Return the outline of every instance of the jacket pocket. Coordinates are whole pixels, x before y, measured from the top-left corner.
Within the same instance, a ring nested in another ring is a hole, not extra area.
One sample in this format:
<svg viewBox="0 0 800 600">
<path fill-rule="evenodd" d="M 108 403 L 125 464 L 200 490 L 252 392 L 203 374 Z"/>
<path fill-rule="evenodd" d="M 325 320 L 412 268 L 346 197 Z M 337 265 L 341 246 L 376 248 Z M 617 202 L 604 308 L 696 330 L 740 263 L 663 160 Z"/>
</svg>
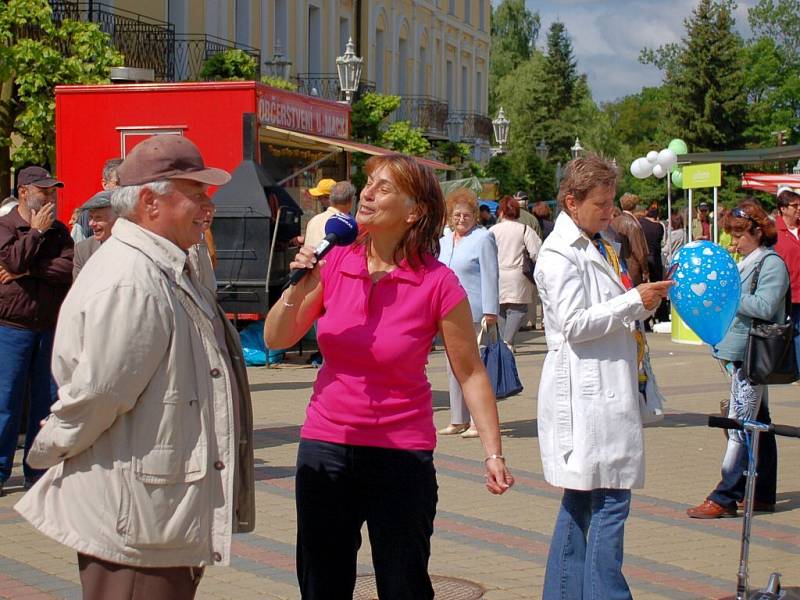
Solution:
<svg viewBox="0 0 800 600">
<path fill-rule="evenodd" d="M 185 452 L 175 448 L 157 448 L 140 458 L 134 458 L 132 471 L 121 476 L 122 487 L 120 498 L 119 524 L 127 547 L 158 547 L 163 548 L 192 546 L 203 540 L 202 531 L 207 532 L 210 508 L 208 493 L 202 481 L 206 473 L 206 448 L 196 449 L 187 456 Z"/>
</svg>

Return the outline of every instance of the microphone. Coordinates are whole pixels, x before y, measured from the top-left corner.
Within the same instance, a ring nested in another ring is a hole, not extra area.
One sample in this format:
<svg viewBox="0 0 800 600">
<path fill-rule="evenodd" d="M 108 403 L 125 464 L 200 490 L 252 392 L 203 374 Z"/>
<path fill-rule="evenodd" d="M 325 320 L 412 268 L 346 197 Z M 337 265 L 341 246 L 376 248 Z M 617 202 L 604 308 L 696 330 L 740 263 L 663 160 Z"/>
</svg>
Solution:
<svg viewBox="0 0 800 600">
<path fill-rule="evenodd" d="M 342 213 L 337 213 L 328 219 L 325 225 L 325 237 L 315 249 L 315 257 L 319 260 L 323 258 L 326 254 L 336 246 L 344 246 L 352 244 L 356 240 L 358 233 L 358 227 L 356 222 L 350 215 Z M 311 270 L 306 268 L 298 268 L 291 271 L 288 278 L 288 285 L 295 285 Z"/>
</svg>

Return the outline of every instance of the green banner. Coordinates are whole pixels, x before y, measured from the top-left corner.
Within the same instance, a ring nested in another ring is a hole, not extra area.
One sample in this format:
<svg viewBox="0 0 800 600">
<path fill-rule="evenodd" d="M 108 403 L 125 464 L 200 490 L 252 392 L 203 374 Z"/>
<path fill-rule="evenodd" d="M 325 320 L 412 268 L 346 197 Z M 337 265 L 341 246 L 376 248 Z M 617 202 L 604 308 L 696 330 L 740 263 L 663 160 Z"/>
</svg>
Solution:
<svg viewBox="0 0 800 600">
<path fill-rule="evenodd" d="M 682 173 L 683 177 L 682 186 L 685 189 L 690 189 L 719 187 L 721 184 L 721 163 L 713 163 L 709 164 L 687 165 L 682 168 Z"/>
</svg>

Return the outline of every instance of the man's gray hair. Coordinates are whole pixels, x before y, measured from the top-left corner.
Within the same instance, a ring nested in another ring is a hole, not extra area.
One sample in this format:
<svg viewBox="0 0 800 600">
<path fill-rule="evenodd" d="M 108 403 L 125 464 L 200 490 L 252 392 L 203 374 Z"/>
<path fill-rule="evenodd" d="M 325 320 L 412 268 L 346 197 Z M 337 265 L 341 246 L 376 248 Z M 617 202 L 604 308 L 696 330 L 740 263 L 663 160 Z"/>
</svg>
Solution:
<svg viewBox="0 0 800 600">
<path fill-rule="evenodd" d="M 348 181 L 342 181 L 337 183 L 336 183 L 331 192 L 329 200 L 332 205 L 343 205 L 351 203 L 354 199 L 356 192 L 356 188 Z"/>
<path fill-rule="evenodd" d="M 112 177 L 116 179 L 116 172 L 117 168 L 124 160 L 120 158 L 113 158 L 115 159 L 110 159 L 105 162 L 102 173 L 102 180 L 107 183 L 109 183 L 112 181 Z"/>
<path fill-rule="evenodd" d="M 168 180 L 151 182 L 140 185 L 122 186 L 115 189 L 112 194 L 111 201 L 112 208 L 119 217 L 127 218 L 134 213 L 139 200 L 140 194 L 143 189 L 148 189 L 157 195 L 164 195 L 170 192 L 172 188 L 172 182 Z"/>
</svg>

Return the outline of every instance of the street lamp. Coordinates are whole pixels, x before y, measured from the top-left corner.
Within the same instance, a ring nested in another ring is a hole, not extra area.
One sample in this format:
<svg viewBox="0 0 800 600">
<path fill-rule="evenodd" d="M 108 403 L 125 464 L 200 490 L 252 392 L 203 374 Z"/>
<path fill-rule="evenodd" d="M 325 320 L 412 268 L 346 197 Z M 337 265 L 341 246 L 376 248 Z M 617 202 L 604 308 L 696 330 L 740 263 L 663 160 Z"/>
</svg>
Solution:
<svg viewBox="0 0 800 600">
<path fill-rule="evenodd" d="M 581 146 L 579 138 L 576 135 L 575 143 L 570 149 L 573 159 L 578 158 L 581 152 L 585 149 Z"/>
<path fill-rule="evenodd" d="M 357 91 L 359 83 L 362 68 L 363 58 L 355 55 L 355 47 L 351 37 L 349 38 L 344 55 L 337 57 L 336 62 L 339 80 L 340 88 L 345 94 L 346 101 L 349 105 L 352 101 L 353 94 Z"/>
<path fill-rule="evenodd" d="M 542 137 L 539 142 L 535 147 L 536 153 L 540 160 L 545 161 L 549 153 L 549 147 Z"/>
<path fill-rule="evenodd" d="M 289 78 L 291 63 L 283 54 L 283 48 L 279 40 L 276 40 L 273 50 L 273 55 L 271 59 L 267 59 L 264 63 L 267 69 L 268 76 L 284 79 L 288 79 Z"/>
<path fill-rule="evenodd" d="M 448 137 L 451 142 L 456 143 L 460 142 L 462 137 L 462 132 L 464 121 L 463 117 L 455 113 L 450 113 L 445 123 Z"/>
<path fill-rule="evenodd" d="M 792 171 L 794 175 L 800 175 L 800 160 L 799 158 L 797 164 L 793 167 Z"/>
<path fill-rule="evenodd" d="M 501 153 L 505 152 L 508 139 L 508 137 L 510 122 L 505 116 L 503 108 L 501 106 L 497 117 L 492 122 L 495 138 L 499 146 L 499 152 Z"/>
</svg>

